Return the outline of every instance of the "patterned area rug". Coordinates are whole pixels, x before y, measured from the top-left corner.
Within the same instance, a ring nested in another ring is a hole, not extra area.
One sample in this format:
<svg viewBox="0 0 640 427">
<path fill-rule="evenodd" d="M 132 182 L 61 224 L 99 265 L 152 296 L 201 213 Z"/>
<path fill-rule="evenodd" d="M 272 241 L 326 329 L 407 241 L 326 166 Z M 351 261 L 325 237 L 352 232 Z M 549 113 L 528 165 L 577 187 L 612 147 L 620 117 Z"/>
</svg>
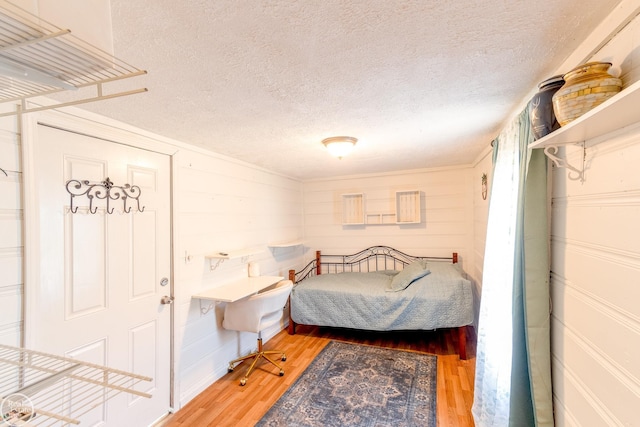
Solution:
<svg viewBox="0 0 640 427">
<path fill-rule="evenodd" d="M 331 341 L 303 373 L 256 425 L 274 427 L 286 426 L 331 427 L 360 426 L 381 427 L 406 427 L 411 426 L 436 427 L 436 378 L 437 360 L 436 356 L 384 348 Z"/>
</svg>

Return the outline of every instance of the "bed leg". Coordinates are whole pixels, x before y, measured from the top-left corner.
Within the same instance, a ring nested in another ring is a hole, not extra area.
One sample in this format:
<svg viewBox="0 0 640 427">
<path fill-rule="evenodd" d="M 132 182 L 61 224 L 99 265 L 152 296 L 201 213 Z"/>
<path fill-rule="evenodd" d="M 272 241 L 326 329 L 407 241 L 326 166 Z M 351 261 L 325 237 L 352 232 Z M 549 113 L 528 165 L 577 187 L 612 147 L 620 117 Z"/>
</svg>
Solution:
<svg viewBox="0 0 640 427">
<path fill-rule="evenodd" d="M 460 359 L 465 360 L 467 360 L 466 343 L 466 326 L 463 326 L 458 328 L 458 351 Z"/>
<path fill-rule="evenodd" d="M 288 329 L 288 333 L 291 335 L 295 335 L 295 323 L 292 319 L 291 314 L 291 299 L 289 295 L 287 306 L 287 310 L 289 319 Z"/>
</svg>

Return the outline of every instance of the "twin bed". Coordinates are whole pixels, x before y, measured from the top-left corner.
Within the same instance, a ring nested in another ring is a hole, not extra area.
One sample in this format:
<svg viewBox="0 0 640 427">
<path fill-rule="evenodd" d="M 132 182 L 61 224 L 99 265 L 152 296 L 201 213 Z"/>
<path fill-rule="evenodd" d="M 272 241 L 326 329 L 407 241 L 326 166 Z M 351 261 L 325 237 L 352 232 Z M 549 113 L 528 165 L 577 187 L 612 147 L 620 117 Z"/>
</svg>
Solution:
<svg viewBox="0 0 640 427">
<path fill-rule="evenodd" d="M 316 252 L 316 258 L 299 272 L 289 270 L 289 278 L 295 284 L 290 296 L 289 311 L 290 316 L 289 333 L 294 335 L 297 324 L 379 331 L 410 330 L 431 330 L 445 328 L 458 328 L 458 352 L 461 359 L 466 359 L 466 326 L 473 323 L 473 294 L 471 284 L 457 263 L 457 253 L 448 258 L 412 256 L 386 246 L 374 246 L 352 255 L 326 255 Z"/>
</svg>

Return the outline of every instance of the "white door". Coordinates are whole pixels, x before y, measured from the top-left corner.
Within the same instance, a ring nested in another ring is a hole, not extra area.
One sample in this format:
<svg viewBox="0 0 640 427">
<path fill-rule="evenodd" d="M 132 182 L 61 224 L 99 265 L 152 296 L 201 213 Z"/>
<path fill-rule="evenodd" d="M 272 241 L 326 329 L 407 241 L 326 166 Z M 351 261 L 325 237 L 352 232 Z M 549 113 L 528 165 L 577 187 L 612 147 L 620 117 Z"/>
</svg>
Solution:
<svg viewBox="0 0 640 427">
<path fill-rule="evenodd" d="M 34 240 L 39 246 L 34 281 L 27 280 L 27 317 L 26 332 L 27 346 L 32 349 L 66 356 L 150 377 L 154 380 L 137 388 L 152 395 L 151 400 L 122 393 L 82 417 L 82 426 L 140 427 L 148 425 L 168 412 L 170 404 L 170 350 L 171 306 L 161 303 L 162 296 L 171 296 L 170 233 L 170 158 L 165 155 L 45 126 L 39 124 L 33 144 L 33 171 L 38 213 Z M 79 188 L 69 187 L 77 195 L 92 185 L 108 179 L 113 183 L 108 213 L 105 200 L 106 188 L 97 185 L 89 193 L 72 198 L 78 213 L 71 213 L 71 195 L 66 186 L 70 180 L 90 181 Z M 139 207 L 134 198 L 127 199 L 127 208 L 132 208 L 130 213 L 125 213 L 123 200 L 115 198 L 125 184 L 139 187 Z M 103 191 L 90 201 L 89 197 L 96 190 Z M 90 205 L 96 213 L 89 213 Z"/>
</svg>

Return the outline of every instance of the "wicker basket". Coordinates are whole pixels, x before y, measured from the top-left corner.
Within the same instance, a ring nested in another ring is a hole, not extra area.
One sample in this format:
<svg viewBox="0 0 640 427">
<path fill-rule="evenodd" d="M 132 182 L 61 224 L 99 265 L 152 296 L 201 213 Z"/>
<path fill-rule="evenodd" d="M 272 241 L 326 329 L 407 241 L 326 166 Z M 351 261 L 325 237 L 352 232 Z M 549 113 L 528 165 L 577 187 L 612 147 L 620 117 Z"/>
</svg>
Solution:
<svg viewBox="0 0 640 427">
<path fill-rule="evenodd" d="M 608 70 L 612 64 L 607 62 L 590 62 L 575 68 L 564 75 L 565 83 L 553 96 L 553 104 L 555 115 L 560 125 L 564 126 L 613 96 L 621 90 L 622 84 L 621 80 L 609 74 Z"/>
</svg>

